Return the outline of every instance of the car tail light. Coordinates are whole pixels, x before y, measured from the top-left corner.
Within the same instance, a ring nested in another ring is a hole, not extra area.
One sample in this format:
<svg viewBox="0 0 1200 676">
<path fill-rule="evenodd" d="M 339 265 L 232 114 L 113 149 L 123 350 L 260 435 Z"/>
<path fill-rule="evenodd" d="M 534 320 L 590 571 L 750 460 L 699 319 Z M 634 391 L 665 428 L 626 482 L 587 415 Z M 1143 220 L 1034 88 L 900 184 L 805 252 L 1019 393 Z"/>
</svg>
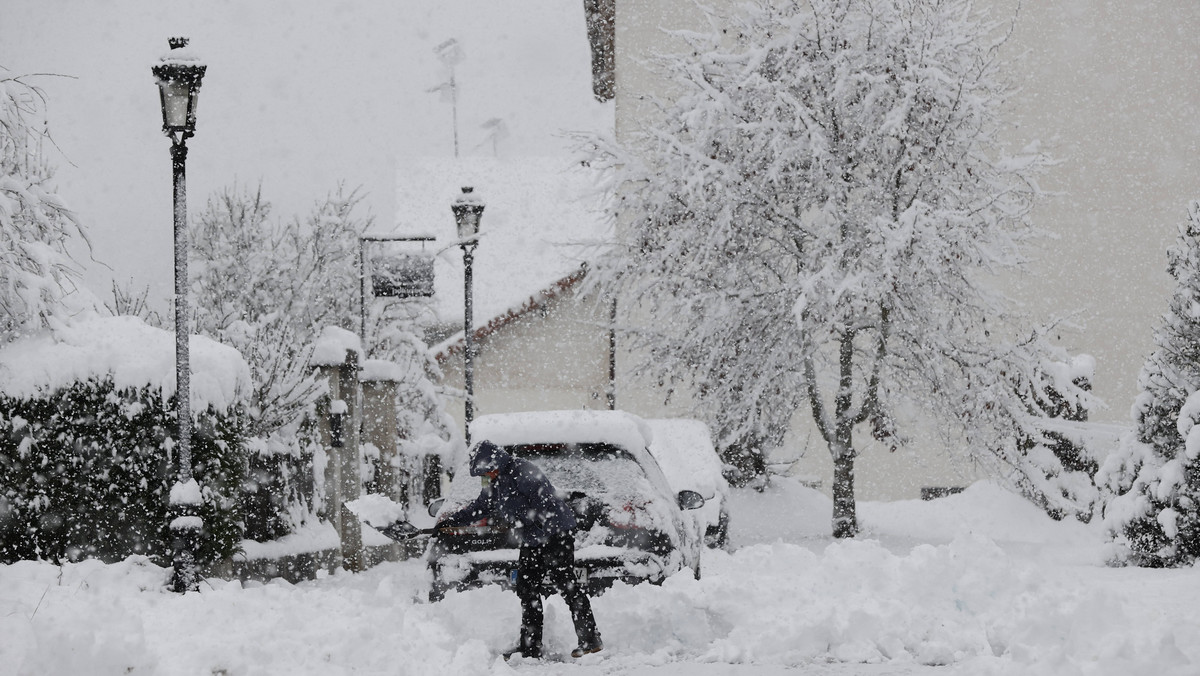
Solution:
<svg viewBox="0 0 1200 676">
<path fill-rule="evenodd" d="M 623 547 L 664 554 L 672 549 L 670 538 L 658 528 L 651 518 L 647 506 L 650 501 L 643 499 L 633 499 L 620 506 L 614 506 L 608 510 L 608 523 L 610 534 L 606 543 L 612 546 Z"/>
<path fill-rule="evenodd" d="M 644 529 L 650 526 L 646 508 L 648 501 L 642 500 L 630 500 L 620 507 L 609 511 L 609 525 L 614 528 L 621 529 Z"/>
</svg>

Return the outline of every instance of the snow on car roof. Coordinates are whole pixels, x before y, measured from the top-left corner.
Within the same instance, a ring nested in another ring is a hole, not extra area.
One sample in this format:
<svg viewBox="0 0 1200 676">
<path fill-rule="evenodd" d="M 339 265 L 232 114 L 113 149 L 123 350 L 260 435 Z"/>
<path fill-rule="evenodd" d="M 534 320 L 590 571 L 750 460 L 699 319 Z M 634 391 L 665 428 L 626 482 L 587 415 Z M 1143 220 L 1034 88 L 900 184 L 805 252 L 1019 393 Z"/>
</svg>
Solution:
<svg viewBox="0 0 1200 676">
<path fill-rule="evenodd" d="M 547 443 L 576 443 L 599 442 L 609 443 L 623 447 L 640 459 L 653 438 L 652 430 L 641 418 L 622 411 L 562 410 L 495 414 L 485 415 L 473 421 L 471 428 L 472 438 L 478 441 L 487 440 L 502 446 L 520 444 Z"/>
<path fill-rule="evenodd" d="M 704 422 L 693 419 L 649 419 L 644 422 L 651 428 L 653 437 L 649 447 L 650 454 L 655 458 L 672 487 L 677 490 L 690 489 L 707 496 L 712 496 L 714 492 L 728 494 L 728 484 L 722 473 L 722 464 L 716 453 L 709 428 Z"/>
</svg>

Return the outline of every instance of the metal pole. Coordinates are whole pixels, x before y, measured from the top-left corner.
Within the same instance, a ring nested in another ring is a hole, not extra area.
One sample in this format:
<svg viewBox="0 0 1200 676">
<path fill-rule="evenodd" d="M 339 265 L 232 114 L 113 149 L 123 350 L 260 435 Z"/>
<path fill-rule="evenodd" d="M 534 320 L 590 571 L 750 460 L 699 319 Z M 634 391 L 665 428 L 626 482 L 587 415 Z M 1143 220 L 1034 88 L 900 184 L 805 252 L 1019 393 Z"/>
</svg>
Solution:
<svg viewBox="0 0 1200 676">
<path fill-rule="evenodd" d="M 454 157 L 459 158 L 459 138 L 457 124 L 458 124 L 457 107 L 457 91 L 454 70 L 452 66 L 449 85 L 452 99 L 452 119 L 454 147 Z"/>
<path fill-rule="evenodd" d="M 178 483 L 184 486 L 193 480 L 191 445 L 192 422 L 190 412 L 190 370 L 188 304 L 188 240 L 186 206 L 185 170 L 187 151 L 185 139 L 172 137 L 173 196 L 174 206 L 174 261 L 175 288 L 174 295 L 176 347 L 176 411 L 178 458 Z M 174 574 L 173 586 L 176 591 L 183 592 L 196 589 L 198 581 L 195 563 L 195 551 L 197 530 L 190 522 L 178 523 L 173 522 L 176 538 L 173 562 Z M 172 505 L 183 516 L 194 517 L 195 504 Z"/>
<path fill-rule="evenodd" d="M 365 267 L 366 255 L 367 237 L 360 237 L 359 241 L 360 245 L 359 258 L 360 290 L 360 338 L 364 352 L 364 356 L 367 356 L 367 317 L 366 294 L 367 274 Z"/>
<path fill-rule="evenodd" d="M 615 292 L 610 302 L 609 312 L 608 351 L 608 381 L 607 403 L 610 410 L 616 410 L 616 387 L 617 353 L 616 323 L 617 315 L 617 300 Z"/>
<path fill-rule="evenodd" d="M 172 144 L 172 158 L 174 185 L 174 192 L 175 318 L 177 385 L 176 397 L 179 455 L 179 479 L 182 484 L 192 480 L 191 453 L 190 380 L 190 365 L 188 319 L 188 238 L 186 208 L 185 170 L 187 150 L 185 142 L 181 140 Z"/>
<path fill-rule="evenodd" d="M 464 357 L 464 380 L 466 392 L 466 397 L 464 411 L 464 436 L 467 446 L 471 445 L 470 427 L 474 414 L 474 404 L 473 400 L 474 380 L 473 307 L 472 289 L 473 285 L 473 251 L 476 243 L 462 244 L 464 256 L 464 338 L 465 342 Z"/>
</svg>

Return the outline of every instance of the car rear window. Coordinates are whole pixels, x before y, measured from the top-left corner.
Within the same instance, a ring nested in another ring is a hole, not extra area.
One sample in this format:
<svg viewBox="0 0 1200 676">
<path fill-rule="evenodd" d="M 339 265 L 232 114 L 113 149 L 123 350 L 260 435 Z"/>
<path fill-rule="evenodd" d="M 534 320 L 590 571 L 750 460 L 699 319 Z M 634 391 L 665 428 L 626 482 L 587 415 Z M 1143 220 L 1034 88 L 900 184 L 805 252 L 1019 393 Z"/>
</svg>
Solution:
<svg viewBox="0 0 1200 676">
<path fill-rule="evenodd" d="M 512 455 L 530 460 L 545 472 L 558 491 L 563 492 L 581 491 L 594 497 L 621 498 L 628 499 L 638 496 L 645 498 L 654 495 L 643 469 L 628 451 L 618 446 L 605 443 L 585 443 L 577 444 L 555 443 L 517 445 L 505 447 Z"/>
</svg>

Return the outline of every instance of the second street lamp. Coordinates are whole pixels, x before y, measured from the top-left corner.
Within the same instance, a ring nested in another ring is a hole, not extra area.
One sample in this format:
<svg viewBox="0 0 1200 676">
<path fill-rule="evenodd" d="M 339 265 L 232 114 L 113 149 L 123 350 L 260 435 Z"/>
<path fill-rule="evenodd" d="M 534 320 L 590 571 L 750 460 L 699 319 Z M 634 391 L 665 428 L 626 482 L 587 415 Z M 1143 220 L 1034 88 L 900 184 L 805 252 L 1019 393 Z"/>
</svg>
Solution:
<svg viewBox="0 0 1200 676">
<path fill-rule="evenodd" d="M 474 384 L 473 380 L 474 358 L 473 329 L 473 289 L 472 268 L 475 248 L 478 244 L 478 235 L 481 218 L 485 204 L 473 191 L 473 187 L 463 187 L 461 194 L 451 206 L 455 218 L 459 245 L 463 249 L 464 262 L 464 384 L 466 392 L 464 411 L 464 437 L 468 448 L 471 443 L 470 428 L 474 412 Z"/>
<path fill-rule="evenodd" d="M 193 477 L 191 451 L 190 370 L 187 291 L 188 287 L 187 257 L 188 253 L 185 176 L 187 150 L 186 140 L 195 134 L 197 95 L 207 66 L 187 49 L 188 38 L 169 38 L 171 50 L 151 71 L 159 87 L 163 118 L 163 131 L 171 140 L 173 178 L 175 293 L 174 297 L 176 352 L 176 404 L 178 479 L 170 493 L 170 507 L 177 512 L 171 523 L 171 531 L 175 537 L 173 561 L 174 573 L 171 586 L 175 591 L 182 592 L 196 589 L 198 584 L 195 560 L 195 551 L 203 522 L 195 512 L 200 502 L 200 490 Z"/>
</svg>

